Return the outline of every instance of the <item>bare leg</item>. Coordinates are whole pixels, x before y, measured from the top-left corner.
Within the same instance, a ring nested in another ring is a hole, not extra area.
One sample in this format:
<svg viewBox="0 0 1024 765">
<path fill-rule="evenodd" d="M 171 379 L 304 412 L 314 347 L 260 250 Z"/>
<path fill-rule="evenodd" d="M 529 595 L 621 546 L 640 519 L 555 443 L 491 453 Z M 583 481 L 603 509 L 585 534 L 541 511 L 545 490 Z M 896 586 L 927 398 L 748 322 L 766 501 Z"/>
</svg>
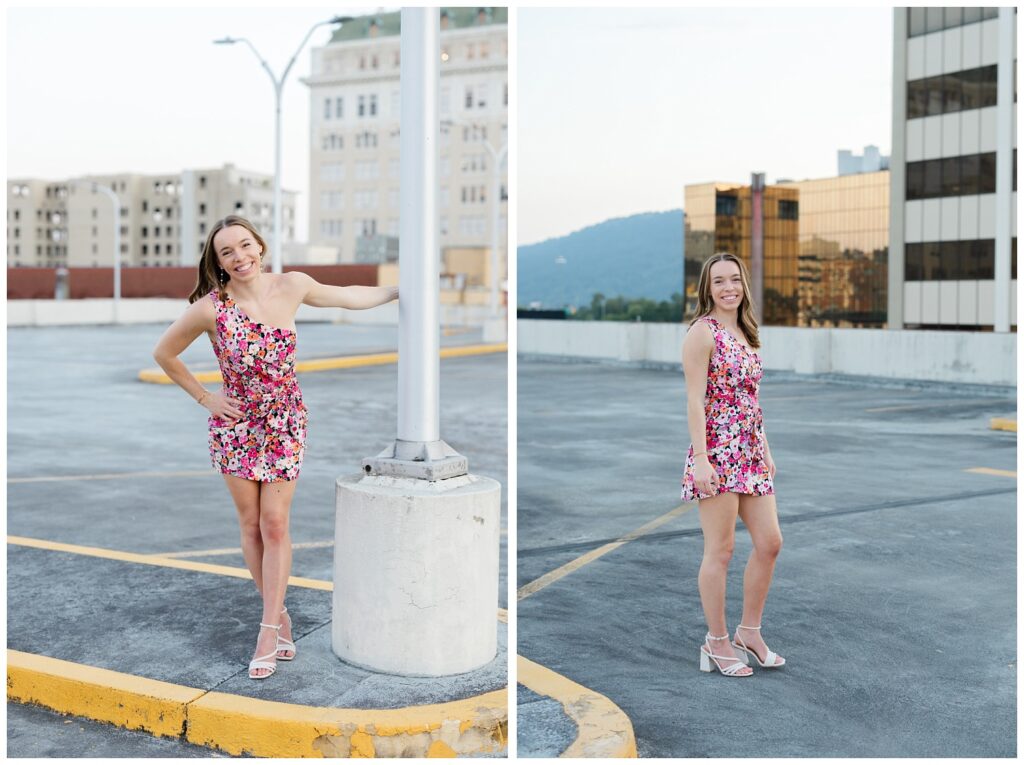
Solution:
<svg viewBox="0 0 1024 765">
<path fill-rule="evenodd" d="M 269 624 L 282 624 L 281 636 L 290 639 L 290 622 L 281 613 L 291 566 L 292 554 L 289 527 L 290 504 L 295 490 L 296 480 L 262 484 L 260 495 L 260 527 L 264 548 L 262 567 L 263 622 Z M 256 656 L 271 653 L 276 645 L 277 631 L 263 630 L 257 643 Z M 256 674 L 263 674 L 262 670 Z"/>
<path fill-rule="evenodd" d="M 745 570 L 744 579 L 743 626 L 756 627 L 760 624 L 776 561 L 782 546 L 782 537 L 779 525 L 774 495 L 762 496 L 740 495 L 738 513 L 751 535 L 753 548 Z M 760 660 L 764 660 L 768 649 L 758 630 L 738 629 L 737 633 L 744 643 L 757 653 Z M 782 663 L 781 657 L 775 663 Z"/>
<path fill-rule="evenodd" d="M 718 636 L 728 635 L 725 611 L 725 601 L 727 574 L 734 546 L 735 529 L 738 507 L 738 499 L 736 493 L 724 493 L 712 498 L 699 500 L 699 512 L 704 541 L 704 553 L 698 577 L 698 586 L 710 634 Z M 737 656 L 736 652 L 727 638 L 718 640 L 709 640 L 708 645 L 712 653 L 718 656 Z M 723 660 L 722 665 L 726 667 L 731 663 Z M 749 669 L 741 674 L 750 674 Z"/>
<path fill-rule="evenodd" d="M 239 522 L 243 555 L 258 592 L 262 592 L 262 564 L 264 552 L 264 546 L 260 528 L 260 501 L 261 483 L 234 476 L 224 475 L 225 481 L 235 503 Z"/>
</svg>

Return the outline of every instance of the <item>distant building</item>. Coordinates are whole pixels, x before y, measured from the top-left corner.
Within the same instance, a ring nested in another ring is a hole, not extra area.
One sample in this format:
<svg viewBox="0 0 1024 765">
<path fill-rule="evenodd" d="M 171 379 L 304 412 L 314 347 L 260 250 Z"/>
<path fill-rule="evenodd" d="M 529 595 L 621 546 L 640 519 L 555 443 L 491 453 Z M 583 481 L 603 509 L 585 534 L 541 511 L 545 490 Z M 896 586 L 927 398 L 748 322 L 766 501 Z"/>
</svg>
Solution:
<svg viewBox="0 0 1024 765">
<path fill-rule="evenodd" d="M 337 248 L 342 263 L 379 256 L 379 244 L 360 245 L 360 239 L 399 236 L 400 14 L 396 12 L 361 17 L 345 23 L 326 46 L 313 49 L 312 74 L 304 81 L 310 88 L 311 117 L 309 243 Z M 440 243 L 442 247 L 491 247 L 493 158 L 486 145 L 498 152 L 508 141 L 507 7 L 467 8 L 441 8 L 441 49 L 439 107 L 441 122 L 439 172 Z M 499 195 L 501 202 L 499 226 L 504 259 L 507 239 L 507 171 L 502 169 Z"/>
<path fill-rule="evenodd" d="M 882 327 L 886 324 L 889 223 L 889 198 L 890 174 L 888 170 L 778 184 L 799 193 L 799 253 L 798 258 L 799 326 Z"/>
<path fill-rule="evenodd" d="M 694 316 L 697 304 L 697 287 L 702 263 L 715 252 L 728 251 L 741 258 L 750 270 L 753 266 L 753 254 L 758 243 L 755 221 L 754 186 L 726 183 L 705 183 L 685 186 L 684 280 L 685 290 L 684 319 Z M 795 326 L 799 320 L 798 269 L 799 191 L 777 185 L 764 187 L 760 205 L 763 212 L 761 244 L 763 254 L 763 283 L 760 305 L 763 324 Z"/>
<path fill-rule="evenodd" d="M 894 9 L 893 122 L 888 316 L 890 328 L 957 328 L 1006 332 L 1016 328 L 1016 52 L 1016 7 L 916 7 Z"/>
<path fill-rule="evenodd" d="M 252 222 L 271 245 L 273 176 L 242 171 L 229 164 L 218 169 L 187 170 L 178 174 L 126 174 L 92 175 L 57 181 L 24 178 L 7 180 L 7 266 L 64 267 L 105 267 L 114 265 L 114 217 L 109 197 L 90 188 L 92 182 L 111 188 L 120 200 L 120 250 L 122 266 L 188 266 L 197 264 L 210 226 L 228 214 L 239 214 Z M 282 191 L 284 248 L 290 248 L 295 238 L 295 192 Z"/>
<path fill-rule="evenodd" d="M 888 247 L 889 171 L 882 171 L 822 179 L 780 182 L 764 188 L 762 320 L 765 325 L 868 327 L 880 327 L 885 325 Z M 685 251 L 686 317 L 692 316 L 696 309 L 697 285 L 702 262 L 714 252 L 727 251 L 739 256 L 752 271 L 753 233 L 753 186 L 718 183 L 685 186 Z"/>
<path fill-rule="evenodd" d="M 838 175 L 841 176 L 862 173 L 875 172 L 889 169 L 890 157 L 881 154 L 878 146 L 870 145 L 864 147 L 864 152 L 862 156 L 854 155 L 850 150 L 838 150 Z"/>
</svg>

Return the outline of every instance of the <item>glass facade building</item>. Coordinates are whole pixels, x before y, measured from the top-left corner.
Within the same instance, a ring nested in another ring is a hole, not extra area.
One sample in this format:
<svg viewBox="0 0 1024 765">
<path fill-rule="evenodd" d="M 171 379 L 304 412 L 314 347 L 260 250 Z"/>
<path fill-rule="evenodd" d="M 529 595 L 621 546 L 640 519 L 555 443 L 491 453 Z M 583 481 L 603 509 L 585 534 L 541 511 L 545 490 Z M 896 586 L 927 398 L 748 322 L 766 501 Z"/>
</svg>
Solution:
<svg viewBox="0 0 1024 765">
<path fill-rule="evenodd" d="M 886 322 L 889 221 L 889 170 L 778 184 L 798 191 L 800 209 L 798 271 L 798 325 L 810 327 L 828 326 L 843 327 L 884 327 Z"/>
</svg>

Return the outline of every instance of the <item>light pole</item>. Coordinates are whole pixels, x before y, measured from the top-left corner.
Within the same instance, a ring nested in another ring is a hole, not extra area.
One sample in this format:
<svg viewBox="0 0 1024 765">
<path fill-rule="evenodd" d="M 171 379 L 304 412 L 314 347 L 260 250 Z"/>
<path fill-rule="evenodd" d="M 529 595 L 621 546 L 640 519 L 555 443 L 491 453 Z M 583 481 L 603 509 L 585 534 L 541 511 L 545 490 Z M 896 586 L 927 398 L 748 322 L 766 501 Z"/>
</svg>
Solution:
<svg viewBox="0 0 1024 765">
<path fill-rule="evenodd" d="M 491 191 L 492 206 L 491 213 L 491 246 L 490 315 L 495 318 L 499 316 L 498 299 L 499 265 L 498 255 L 499 241 L 500 208 L 501 168 L 507 153 L 507 141 L 498 150 L 488 141 L 483 141 L 484 145 L 490 156 L 492 164 Z M 441 125 L 446 128 L 456 124 L 465 127 L 476 127 L 478 123 L 467 123 L 460 120 L 447 120 Z"/>
<path fill-rule="evenodd" d="M 94 194 L 98 191 L 104 193 L 111 200 L 113 207 L 114 237 L 114 263 L 113 308 L 114 322 L 118 321 L 121 293 L 121 267 L 120 244 L 120 205 L 118 196 L 111 188 L 95 182 L 88 182 Z M 72 184 L 87 183 L 87 181 L 72 180 Z"/>
<path fill-rule="evenodd" d="M 235 38 L 227 37 L 214 41 L 214 44 L 225 44 L 244 43 L 252 50 L 269 76 L 273 84 L 275 93 L 275 155 L 273 212 L 274 218 L 272 240 L 272 273 L 282 273 L 282 246 L 281 165 L 281 98 L 284 84 L 288 74 L 296 59 L 315 29 L 326 24 L 341 24 L 353 19 L 347 16 L 336 16 L 331 19 L 314 24 L 307 33 L 286 66 L 280 78 L 276 78 L 270 67 L 252 44 L 245 38 Z"/>
</svg>

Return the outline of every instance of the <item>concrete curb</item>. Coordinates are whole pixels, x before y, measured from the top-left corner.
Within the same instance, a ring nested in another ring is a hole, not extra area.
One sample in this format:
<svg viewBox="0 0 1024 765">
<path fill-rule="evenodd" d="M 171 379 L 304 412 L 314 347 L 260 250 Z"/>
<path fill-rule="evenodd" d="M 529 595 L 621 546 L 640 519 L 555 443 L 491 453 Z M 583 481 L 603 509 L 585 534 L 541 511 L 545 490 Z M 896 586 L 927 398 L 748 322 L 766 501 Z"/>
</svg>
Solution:
<svg viewBox="0 0 1024 765">
<path fill-rule="evenodd" d="M 398 359 L 397 351 L 385 353 L 326 358 L 295 363 L 296 373 L 312 372 L 390 364 L 396 363 Z M 465 346 L 445 347 L 440 350 L 440 358 L 449 358 L 507 352 L 507 343 L 496 343 Z M 138 376 L 140 381 L 159 384 L 173 384 L 170 378 L 160 369 L 147 368 L 140 371 Z M 198 381 L 205 383 L 217 383 L 222 382 L 220 370 L 193 372 Z"/>
<path fill-rule="evenodd" d="M 1017 424 L 1016 420 L 1004 418 L 991 418 L 990 423 L 990 428 L 994 430 L 999 430 L 1017 433 Z"/>
<path fill-rule="evenodd" d="M 559 756 L 563 758 L 584 757 L 637 758 L 636 740 L 630 719 L 621 709 L 606 697 L 522 656 L 517 656 L 517 681 L 536 693 L 553 698 L 561 703 L 567 715 L 575 721 L 579 731 L 576 740 Z"/>
<path fill-rule="evenodd" d="M 265 757 L 441 757 L 493 753 L 507 748 L 507 688 L 470 698 L 438 704 L 384 710 L 311 707 L 201 690 L 8 649 L 8 700 L 40 705 L 56 711 L 166 737 L 179 737 L 191 743 L 218 749 L 232 754 Z"/>
</svg>

